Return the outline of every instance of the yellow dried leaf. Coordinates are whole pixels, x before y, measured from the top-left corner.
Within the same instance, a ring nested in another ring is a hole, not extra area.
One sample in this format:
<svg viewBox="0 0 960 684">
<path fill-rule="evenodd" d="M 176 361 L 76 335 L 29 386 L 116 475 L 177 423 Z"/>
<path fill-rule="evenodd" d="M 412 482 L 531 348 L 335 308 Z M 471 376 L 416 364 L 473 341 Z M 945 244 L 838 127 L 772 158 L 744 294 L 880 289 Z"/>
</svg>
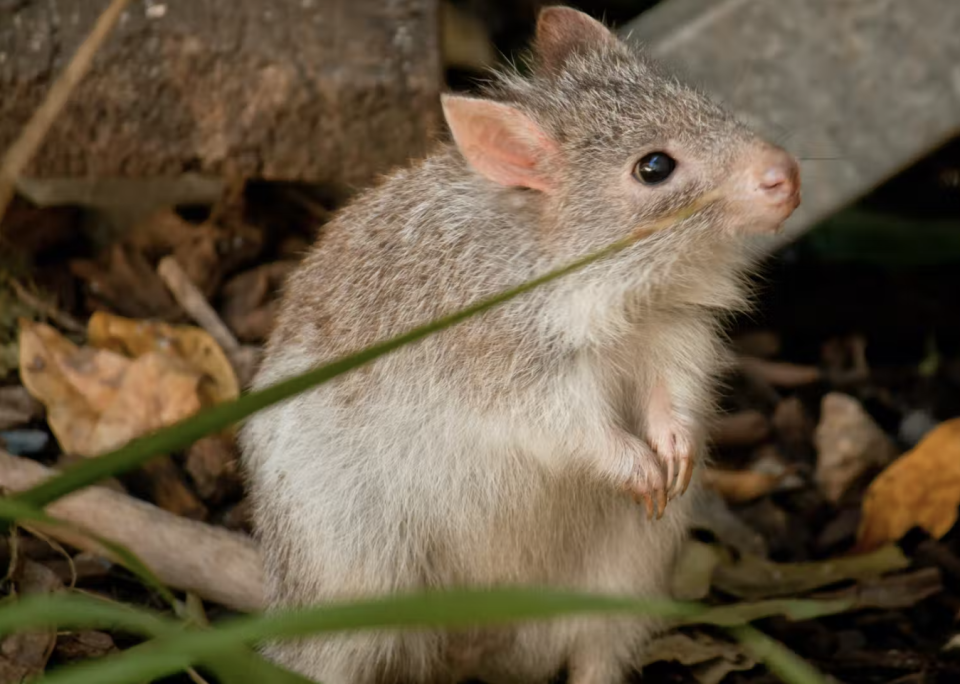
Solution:
<svg viewBox="0 0 960 684">
<path fill-rule="evenodd" d="M 955 525 L 960 501 L 960 417 L 943 423 L 932 431 L 915 447 L 888 466 L 871 484 L 865 496 L 862 507 L 862 519 L 858 533 L 857 552 L 865 552 L 901 538 L 913 527 L 920 527 L 935 538 L 940 538 Z"/>
<path fill-rule="evenodd" d="M 704 486 L 714 490 L 729 503 L 743 503 L 751 501 L 766 495 L 776 490 L 784 478 L 784 474 L 774 474 L 747 470 L 743 471 L 723 470 L 709 468 L 704 470 L 701 477 Z"/>
<path fill-rule="evenodd" d="M 198 411 L 202 407 L 198 392 L 200 376 L 180 360 L 151 351 L 135 359 L 125 374 L 115 399 L 101 414 L 90 439 L 89 452 L 82 455 L 96 455 L 119 447 L 135 438 L 179 421 Z"/>
<path fill-rule="evenodd" d="M 88 326 L 89 341 L 92 346 L 108 349 L 136 358 L 150 352 L 156 352 L 178 358 L 205 377 L 199 389 L 204 404 L 213 404 L 234 399 L 239 396 L 239 384 L 232 365 L 224 352 L 209 334 L 202 329 L 190 326 L 176 326 L 160 322 L 134 320 L 98 311 L 90 319 Z"/>
<path fill-rule="evenodd" d="M 22 320 L 20 331 L 20 370 L 22 380 L 29 393 L 46 406 L 48 423 L 64 451 L 75 455 L 94 456 L 121 445 L 134 438 L 187 417 L 201 408 L 198 390 L 202 375 L 175 356 L 151 352 L 132 360 L 108 350 L 77 347 L 49 325 Z"/>
<path fill-rule="evenodd" d="M 119 386 L 118 366 L 130 365 L 128 360 L 106 351 L 90 355 L 90 350 L 81 350 L 50 326 L 21 319 L 19 343 L 21 380 L 29 393 L 46 407 L 48 424 L 65 452 L 79 454 L 89 452 L 89 441 L 101 412 L 113 399 Z M 100 361 L 106 361 L 107 372 L 100 371 Z"/>
</svg>

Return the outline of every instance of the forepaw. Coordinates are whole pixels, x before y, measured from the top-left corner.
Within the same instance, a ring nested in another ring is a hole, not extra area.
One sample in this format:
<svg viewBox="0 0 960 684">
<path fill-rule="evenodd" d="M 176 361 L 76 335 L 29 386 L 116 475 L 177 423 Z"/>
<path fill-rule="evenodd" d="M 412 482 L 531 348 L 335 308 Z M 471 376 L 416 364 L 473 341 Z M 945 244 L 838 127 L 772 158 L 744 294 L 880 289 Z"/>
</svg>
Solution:
<svg viewBox="0 0 960 684">
<path fill-rule="evenodd" d="M 631 469 L 626 486 L 626 490 L 637 503 L 644 502 L 648 518 L 661 518 L 663 514 L 668 501 L 668 492 L 667 481 L 654 453 L 644 444 L 639 453 L 633 455 Z"/>
<path fill-rule="evenodd" d="M 663 466 L 666 474 L 665 485 L 667 489 L 667 498 L 672 499 L 685 493 L 690 483 L 693 471 L 695 452 L 695 442 L 690 430 L 672 420 L 662 428 L 655 427 L 649 430 L 648 440 Z"/>
</svg>

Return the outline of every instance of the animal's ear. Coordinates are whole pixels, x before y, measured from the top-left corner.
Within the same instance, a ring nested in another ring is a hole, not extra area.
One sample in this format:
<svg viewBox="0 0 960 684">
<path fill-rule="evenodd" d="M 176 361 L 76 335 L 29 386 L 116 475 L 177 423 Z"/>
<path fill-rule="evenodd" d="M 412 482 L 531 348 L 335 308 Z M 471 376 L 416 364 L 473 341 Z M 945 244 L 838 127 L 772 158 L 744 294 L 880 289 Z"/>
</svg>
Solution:
<svg viewBox="0 0 960 684">
<path fill-rule="evenodd" d="M 442 95 L 442 104 L 446 120 L 451 130 L 456 144 L 472 168 L 487 178 L 505 186 L 525 187 L 549 193 L 553 185 L 543 162 L 556 149 L 556 145 L 542 129 L 526 114 L 508 104 L 456 95 Z"/>
<path fill-rule="evenodd" d="M 561 69 L 572 54 L 579 50 L 587 50 L 617 43 L 617 37 L 600 22 L 582 12 L 566 7 L 556 6 L 543 9 L 538 18 L 534 48 L 540 68 L 548 72 L 555 73 Z"/>
</svg>

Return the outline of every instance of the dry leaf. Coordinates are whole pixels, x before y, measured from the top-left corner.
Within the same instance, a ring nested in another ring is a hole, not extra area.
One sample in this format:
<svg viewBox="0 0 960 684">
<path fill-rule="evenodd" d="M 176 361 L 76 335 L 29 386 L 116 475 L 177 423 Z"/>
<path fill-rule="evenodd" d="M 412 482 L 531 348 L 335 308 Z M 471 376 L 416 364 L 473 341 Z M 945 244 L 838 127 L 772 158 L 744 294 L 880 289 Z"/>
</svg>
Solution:
<svg viewBox="0 0 960 684">
<path fill-rule="evenodd" d="M 49 425 L 64 451 L 85 456 L 93 456 L 116 447 L 142 434 L 173 423 L 196 412 L 201 406 L 198 390 L 201 376 L 174 357 L 153 352 L 132 361 L 108 350 L 77 347 L 51 327 L 44 324 L 21 321 L 20 349 L 21 377 L 27 390 L 47 407 Z"/>
<path fill-rule="evenodd" d="M 0 387 L 0 430 L 21 426 L 39 418 L 43 415 L 43 408 L 41 404 L 31 397 L 28 391 L 23 386 L 11 386 L 9 387 Z"/>
<path fill-rule="evenodd" d="M 279 303 L 275 295 L 278 289 L 289 274 L 296 267 L 297 262 L 290 260 L 264 264 L 235 276 L 224 285 L 221 293 L 223 302 L 220 315 L 238 338 L 248 342 L 256 342 L 264 340 L 272 328 Z"/>
<path fill-rule="evenodd" d="M 705 469 L 701 476 L 704 485 L 718 492 L 729 503 L 745 503 L 766 495 L 777 489 L 784 475 L 750 470 L 738 471 L 731 470 Z"/>
<path fill-rule="evenodd" d="M 692 523 L 693 528 L 709 531 L 724 545 L 735 550 L 740 554 L 767 557 L 768 547 L 763 535 L 745 523 L 738 515 L 734 514 L 721 496 L 712 490 L 704 489 L 696 501 Z"/>
<path fill-rule="evenodd" d="M 181 310 L 154 271 L 153 267 L 140 251 L 127 244 L 118 243 L 103 251 L 99 262 L 88 260 L 72 260 L 69 265 L 72 274 L 86 283 L 89 294 L 88 311 L 104 306 L 128 316 L 173 319 L 183 316 Z"/>
<path fill-rule="evenodd" d="M 770 422 L 764 414 L 755 410 L 747 410 L 721 416 L 711 431 L 711 440 L 715 445 L 728 447 L 751 446 L 765 440 L 770 435 Z"/>
<path fill-rule="evenodd" d="M 731 672 L 751 669 L 758 663 L 738 644 L 719 640 L 700 632 L 690 635 L 678 632 L 665 635 L 653 640 L 645 650 L 642 665 L 645 666 L 655 662 L 674 661 L 691 668 L 691 673 L 699 684 L 719 684 Z"/>
<path fill-rule="evenodd" d="M 837 504 L 850 485 L 871 468 L 885 465 L 897 456 L 897 448 L 856 399 L 845 394 L 833 392 L 825 396 L 822 401 L 821 418 L 815 433 L 815 441 L 818 453 L 815 477 L 817 483 L 828 499 Z"/>
<path fill-rule="evenodd" d="M 0 642 L 0 682 L 9 683 L 31 680 L 43 672 L 56 643 L 56 629 L 13 634 L 6 637 Z M 14 574 L 14 579 L 19 593 L 26 595 L 33 594 L 52 593 L 63 590 L 63 584 L 53 572 L 41 564 L 22 558 Z"/>
<path fill-rule="evenodd" d="M 110 310 L 137 318 L 159 318 L 165 320 L 178 320 L 183 314 L 154 270 L 157 263 L 163 256 L 174 255 L 195 285 L 208 297 L 214 293 L 224 277 L 259 254 L 263 240 L 262 232 L 247 225 L 237 216 L 224 217 L 229 225 L 215 225 L 209 222 L 197 226 L 183 219 L 170 209 L 164 209 L 150 216 L 126 235 L 124 239 L 103 252 L 97 260 L 75 260 L 70 262 L 71 272 L 86 282 L 92 306 L 87 309 L 95 310 L 105 303 Z"/>
<path fill-rule="evenodd" d="M 960 417 L 943 423 L 925 437 L 918 445 L 888 466 L 871 484 L 864 498 L 856 552 L 866 552 L 886 543 L 898 540 L 914 527 L 920 527 L 938 540 L 955 525 L 960 501 Z"/>
<path fill-rule="evenodd" d="M 870 608 L 888 610 L 899 610 L 909 608 L 923 600 L 941 592 L 943 588 L 940 568 L 924 568 L 914 572 L 895 575 L 861 582 L 854 586 L 836 591 L 813 594 L 810 599 L 827 601 L 840 600 L 851 600 L 857 610 Z"/>
<path fill-rule="evenodd" d="M 242 481 L 239 469 L 237 448 L 233 440 L 229 437 L 215 435 L 200 439 L 188 449 L 185 461 L 185 468 L 192 480 L 198 493 L 206 500 L 221 501 L 242 490 Z"/>
<path fill-rule="evenodd" d="M 235 399 L 239 394 L 239 385 L 232 365 L 222 349 L 206 331 L 192 326 L 176 326 L 160 322 L 134 320 L 101 312 L 92 315 L 88 325 L 89 342 L 93 346 L 116 351 L 131 357 L 139 357 L 152 352 L 164 355 L 183 363 L 189 369 L 204 376 L 200 391 L 204 404 L 213 404 Z"/>
<path fill-rule="evenodd" d="M 68 663 L 102 657 L 119 651 L 110 635 L 100 631 L 83 631 L 63 634 L 58 640 L 55 651 L 57 658 L 64 663 Z"/>
</svg>

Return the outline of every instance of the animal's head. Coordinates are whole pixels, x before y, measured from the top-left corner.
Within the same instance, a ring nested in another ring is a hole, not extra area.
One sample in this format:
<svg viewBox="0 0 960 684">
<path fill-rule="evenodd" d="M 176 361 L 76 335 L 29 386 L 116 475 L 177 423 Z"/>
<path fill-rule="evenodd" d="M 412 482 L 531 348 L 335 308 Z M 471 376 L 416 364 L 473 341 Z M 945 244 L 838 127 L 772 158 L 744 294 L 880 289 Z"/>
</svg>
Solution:
<svg viewBox="0 0 960 684">
<path fill-rule="evenodd" d="M 601 23 L 576 10 L 554 6 L 541 11 L 529 74 L 509 73 L 499 75 L 485 98 L 444 95 L 443 109 L 457 146 L 473 170 L 494 183 L 535 193 L 553 235 L 545 236 L 559 255 L 574 255 L 616 240 L 641 227 L 661 225 L 678 211 L 708 196 L 718 200 L 652 239 L 663 241 L 694 234 L 725 238 L 777 230 L 799 203 L 798 163 L 788 153 L 758 138 L 707 97 L 664 74 L 639 52 L 621 41 Z"/>
</svg>

